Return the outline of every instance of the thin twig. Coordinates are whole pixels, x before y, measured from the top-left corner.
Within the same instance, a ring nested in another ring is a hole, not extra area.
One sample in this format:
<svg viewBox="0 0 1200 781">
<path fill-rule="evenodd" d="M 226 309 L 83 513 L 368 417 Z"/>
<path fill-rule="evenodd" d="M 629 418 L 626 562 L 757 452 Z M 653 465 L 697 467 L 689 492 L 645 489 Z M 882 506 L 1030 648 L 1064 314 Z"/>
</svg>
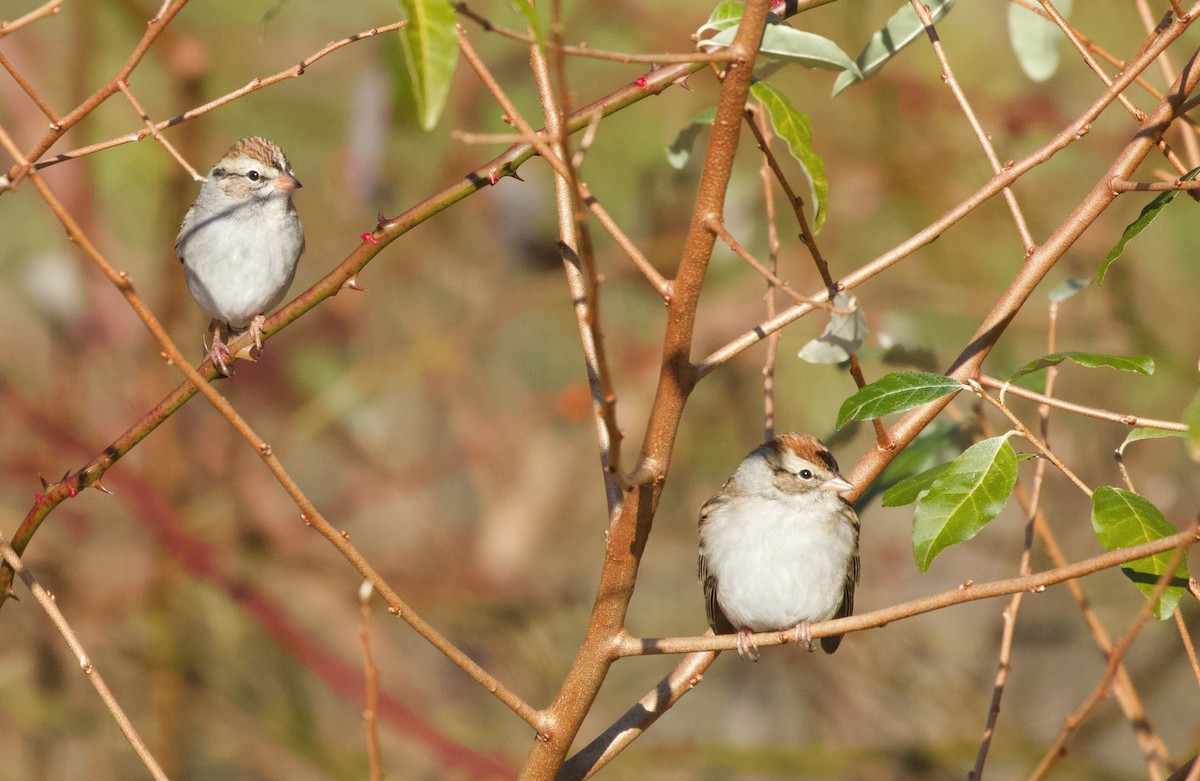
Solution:
<svg viewBox="0 0 1200 781">
<path fill-rule="evenodd" d="M 929 11 L 923 0 L 909 0 L 924 27 L 942 71 L 943 80 L 949 87 L 966 119 L 968 124 L 982 147 L 994 174 L 999 174 L 1003 168 L 989 137 L 972 108 L 964 92 L 958 83 L 943 48 Z M 1004 188 L 1003 194 L 1024 247 L 1026 256 L 1032 253 L 1035 245 L 1022 211 L 1011 188 Z"/>
<path fill-rule="evenodd" d="M 632 54 L 594 49 L 584 44 L 573 46 L 547 41 L 546 46 L 554 52 L 572 56 L 579 56 L 628 63 L 690 63 L 728 62 L 732 59 L 725 51 L 713 52 L 638 54 Z M 532 45 L 537 43 L 534 36 L 496 24 L 472 9 L 464 2 L 453 2 L 454 8 L 459 15 L 476 23 L 486 32 L 492 32 L 509 39 Z"/>
<path fill-rule="evenodd" d="M 65 640 L 84 673 L 99 695 L 123 734 L 152 776 L 158 781 L 167 781 L 167 777 L 140 737 L 67 621 L 58 607 L 54 595 L 43 588 L 23 563 L 4 535 L 0 533 L 0 556 L 26 584 Z"/>
<path fill-rule="evenodd" d="M 0 38 L 1 38 L 40 18 L 58 14 L 63 0 L 52 0 L 12 21 L 0 21 Z"/>
<path fill-rule="evenodd" d="M 780 243 L 778 232 L 774 191 L 772 187 L 772 169 L 767 155 L 763 154 L 759 169 L 768 235 L 768 270 L 770 274 L 764 296 L 767 320 L 773 318 L 777 312 L 776 285 L 771 278 L 777 278 Z M 782 336 L 779 331 L 767 338 L 767 347 L 762 369 L 764 418 L 764 441 L 770 441 L 775 435 L 775 369 L 779 342 Z M 762 125 L 758 129 L 764 145 L 769 148 L 772 135 L 769 121 L 761 113 L 750 118 L 751 125 Z"/>
<path fill-rule="evenodd" d="M 126 81 L 122 80 L 118 82 L 118 87 L 128 100 L 134 109 L 143 120 L 152 136 L 156 139 L 192 178 L 195 182 L 205 182 L 207 178 L 197 172 L 178 151 L 160 132 L 130 90 Z"/>
<path fill-rule="evenodd" d="M 358 591 L 360 606 L 360 639 L 362 646 L 365 687 L 363 716 L 369 763 L 369 778 L 373 781 L 382 781 L 384 777 L 379 742 L 377 717 L 379 690 L 379 672 L 373 657 L 370 634 L 371 614 L 370 598 L 374 592 L 373 584 L 368 580 L 364 580 Z"/>
<path fill-rule="evenodd" d="M 303 75 L 308 67 L 334 51 L 355 42 L 401 29 L 406 25 L 407 20 L 377 27 L 331 42 L 296 65 L 265 78 L 255 78 L 243 87 L 169 119 L 153 124 L 154 130 L 160 131 L 198 117 L 245 95 L 270 86 L 282 81 Z M 37 162 L 36 166 L 38 170 L 124 144 L 140 141 L 151 133 L 146 129 L 122 135 L 108 140 L 67 151 Z M 123 71 L 118 77 L 118 82 L 125 79 L 129 73 Z M 113 91 L 119 89 L 114 81 Z"/>
<path fill-rule="evenodd" d="M 0 64 L 10 75 L 39 109 L 50 121 L 52 127 L 58 126 L 60 122 L 59 118 L 33 87 L 16 69 L 8 59 L 0 51 Z"/>
<path fill-rule="evenodd" d="M 1179 634 L 1198 686 L 1200 686 L 1200 661 L 1198 661 L 1195 647 L 1189 635 L 1182 611 L 1177 610 L 1174 615 L 1175 621 Z"/>
<path fill-rule="evenodd" d="M 1141 630 L 1153 615 L 1155 607 L 1175 576 L 1176 571 L 1185 554 L 1186 544 L 1181 540 L 1162 575 L 1158 579 L 1154 590 L 1147 597 L 1127 631 L 1114 645 L 1104 670 L 1094 689 L 1075 711 L 1065 719 L 1063 727 L 1037 767 L 1029 777 L 1029 781 L 1039 781 L 1045 777 L 1051 767 L 1065 752 L 1066 745 L 1070 738 L 1080 727 L 1097 704 L 1106 697 L 1123 657 Z M 1195 534 L 1198 527 L 1194 524 L 1184 535 Z"/>
<path fill-rule="evenodd" d="M 1047 396 L 988 375 L 981 375 L 978 380 L 981 385 L 1002 391 L 1003 395 L 1012 395 L 1062 410 L 1089 417 L 1129 426 L 1146 427 L 1172 431 L 1185 432 L 1189 429 L 1187 425 L 1180 422 L 1155 419 L 1127 414 L 1111 412 L 1106 410 L 1090 407 Z"/>
<path fill-rule="evenodd" d="M 1183 181 L 1177 179 L 1172 181 L 1164 182 L 1142 182 L 1116 179 L 1109 183 L 1115 192 L 1149 191 L 1153 192 L 1191 190 L 1200 190 L 1200 181 L 1193 180 Z"/>
</svg>

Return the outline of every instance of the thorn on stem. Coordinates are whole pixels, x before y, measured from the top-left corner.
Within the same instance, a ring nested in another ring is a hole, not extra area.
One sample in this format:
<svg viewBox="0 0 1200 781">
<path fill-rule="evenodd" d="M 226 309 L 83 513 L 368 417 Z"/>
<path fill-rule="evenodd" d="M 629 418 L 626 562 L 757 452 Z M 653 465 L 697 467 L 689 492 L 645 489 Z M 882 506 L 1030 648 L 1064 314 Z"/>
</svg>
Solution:
<svg viewBox="0 0 1200 781">
<path fill-rule="evenodd" d="M 361 292 L 366 292 L 365 288 L 361 287 L 357 280 L 357 277 L 352 277 L 342 284 L 342 288 L 346 288 Z"/>
</svg>

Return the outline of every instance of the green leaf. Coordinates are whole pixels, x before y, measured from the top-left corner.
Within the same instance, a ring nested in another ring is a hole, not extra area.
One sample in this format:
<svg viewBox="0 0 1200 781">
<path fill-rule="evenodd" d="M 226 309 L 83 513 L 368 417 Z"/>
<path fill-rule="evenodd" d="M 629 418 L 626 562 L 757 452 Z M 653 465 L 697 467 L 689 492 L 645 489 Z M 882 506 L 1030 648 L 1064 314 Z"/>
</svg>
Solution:
<svg viewBox="0 0 1200 781">
<path fill-rule="evenodd" d="M 870 420 L 892 413 L 905 411 L 966 388 L 963 384 L 954 379 L 940 374 L 910 371 L 892 372 L 864 387 L 843 402 L 839 411 L 836 424 L 838 428 L 853 420 Z"/>
<path fill-rule="evenodd" d="M 711 126 L 715 119 L 716 107 L 709 107 L 696 116 L 689 125 L 680 130 L 673 142 L 667 148 L 667 156 L 668 162 L 673 168 L 680 170 L 686 165 L 691 156 L 696 141 L 705 128 Z"/>
<path fill-rule="evenodd" d="M 1118 454 L 1123 454 L 1127 445 L 1133 442 L 1146 439 L 1171 437 L 1188 438 L 1188 433 L 1170 430 L 1154 428 L 1138 428 L 1132 430 L 1117 449 Z"/>
<path fill-rule="evenodd" d="M 531 0 L 506 0 L 510 4 L 517 13 L 523 17 L 527 26 L 534 36 L 536 41 L 539 46 L 544 45 L 545 41 L 545 34 L 535 8 Z"/>
<path fill-rule="evenodd" d="M 409 24 L 400 32 L 407 66 L 413 88 L 414 100 L 419 121 L 425 130 L 431 130 L 436 126 L 448 98 L 450 84 L 458 59 L 456 32 L 457 17 L 453 7 L 448 0 L 401 0 L 401 5 L 408 16 Z"/>
<path fill-rule="evenodd" d="M 858 73 L 848 70 L 842 73 L 835 82 L 832 93 L 834 97 L 851 85 L 864 81 L 880 69 L 900 50 L 924 34 L 924 27 L 910 3 L 905 2 L 889 20 L 886 26 L 875 33 L 856 59 Z M 950 10 L 956 0 L 934 0 L 927 3 L 932 21 L 936 23 Z"/>
<path fill-rule="evenodd" d="M 959 454 L 970 442 L 962 443 L 963 433 L 957 424 L 938 421 L 926 427 L 919 436 L 893 458 L 877 479 L 871 482 L 855 503 L 858 508 L 865 508 L 872 500 L 900 482 L 921 472 L 930 467 L 946 462 Z"/>
<path fill-rule="evenodd" d="M 951 462 L 946 462 L 932 467 L 898 482 L 882 494 L 881 501 L 882 506 L 891 507 L 907 505 L 917 500 L 921 494 L 929 490 L 935 480 L 951 466 Z"/>
<path fill-rule="evenodd" d="M 1144 230 L 1173 199 L 1179 194 L 1180 190 L 1170 190 L 1161 193 L 1142 209 L 1138 217 L 1126 227 L 1119 241 L 1108 254 L 1099 269 L 1096 280 L 1098 285 L 1102 284 L 1104 278 L 1109 268 L 1122 254 L 1127 244 Z M 1192 181 L 1200 171 L 1200 166 L 1186 173 L 1179 181 Z"/>
<path fill-rule="evenodd" d="M 1008 5 L 1008 26 L 1010 43 L 1022 69 L 1031 80 L 1037 82 L 1046 81 L 1056 72 L 1060 57 L 1060 44 L 1064 37 L 1060 29 L 1055 23 L 1028 9 L 1014 3 Z M 1064 18 L 1069 18 L 1073 0 L 1056 0 L 1055 7 Z"/>
<path fill-rule="evenodd" d="M 1068 360 L 1087 368 L 1107 367 L 1123 371 L 1133 371 L 1147 376 L 1153 374 L 1155 367 L 1153 359 L 1149 356 L 1118 356 L 1096 353 L 1074 352 L 1048 354 L 1033 361 L 1020 369 L 1010 378 L 1010 382 L 1018 378 L 1061 363 Z"/>
<path fill-rule="evenodd" d="M 1200 461 L 1200 391 L 1182 412 L 1182 422 L 1188 426 L 1188 448 L 1189 454 L 1193 461 Z"/>
<path fill-rule="evenodd" d="M 859 306 L 856 297 L 847 291 L 840 291 L 834 296 L 832 303 L 834 307 L 844 310 L 850 310 L 850 314 L 831 313 L 829 322 L 821 335 L 807 343 L 798 353 L 799 358 L 808 362 L 818 364 L 836 364 L 849 360 L 851 354 L 858 352 L 868 335 L 868 329 L 866 317 Z"/>
<path fill-rule="evenodd" d="M 1092 522 L 1098 540 L 1103 547 L 1110 551 L 1131 547 L 1173 535 L 1177 531 L 1152 504 L 1136 494 L 1122 489 L 1102 486 L 1093 493 Z M 1123 564 L 1122 571 L 1147 597 L 1154 591 L 1158 579 L 1165 573 L 1173 555 L 1171 550 Z M 1155 616 L 1160 619 L 1170 618 L 1186 588 L 1188 573 L 1185 555 L 1155 610 Z"/>
<path fill-rule="evenodd" d="M 1091 284 L 1091 279 L 1074 278 L 1070 278 L 1048 291 L 1047 296 L 1051 301 L 1056 303 L 1061 302 L 1073 296 L 1083 289 Z"/>
<path fill-rule="evenodd" d="M 1017 457 L 1006 436 L 1001 436 L 979 442 L 960 455 L 935 479 L 925 495 L 919 499 L 914 516 L 912 534 L 914 557 L 919 571 L 926 572 L 934 558 L 947 547 L 971 539 L 1002 510 L 1015 485 L 1017 474 Z"/>
<path fill-rule="evenodd" d="M 784 95 L 765 81 L 756 80 L 751 83 L 751 93 L 761 102 L 768 112 L 775 133 L 784 139 L 793 158 L 797 160 L 810 185 L 811 204 L 814 211 L 813 232 L 818 232 L 825 221 L 828 195 L 828 182 L 826 178 L 823 160 L 815 151 L 812 144 L 812 130 L 807 116 L 795 110 Z"/>
<path fill-rule="evenodd" d="M 805 67 L 839 71 L 850 71 L 858 75 L 858 66 L 836 43 L 819 35 L 793 28 L 778 22 L 765 25 L 758 52 L 768 57 L 785 60 Z M 707 49 L 714 47 L 729 47 L 738 31 L 738 25 L 733 25 L 700 43 Z"/>
<path fill-rule="evenodd" d="M 707 32 L 717 32 L 729 29 L 738 25 L 744 10 L 744 3 L 733 0 L 727 0 L 716 5 L 709 18 L 695 33 L 696 39 L 701 39 Z"/>
</svg>

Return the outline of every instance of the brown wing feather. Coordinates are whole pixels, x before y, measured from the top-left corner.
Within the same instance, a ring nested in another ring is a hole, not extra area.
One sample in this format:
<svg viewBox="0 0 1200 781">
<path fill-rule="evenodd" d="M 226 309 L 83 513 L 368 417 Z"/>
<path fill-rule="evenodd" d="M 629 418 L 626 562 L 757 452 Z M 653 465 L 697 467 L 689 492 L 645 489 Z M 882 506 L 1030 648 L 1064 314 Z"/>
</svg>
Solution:
<svg viewBox="0 0 1200 781">
<path fill-rule="evenodd" d="M 707 559 L 701 551 L 698 556 L 698 577 L 704 588 L 707 621 L 716 634 L 729 634 L 737 631 L 721 610 L 717 600 L 717 582 L 716 577 L 708 572 Z M 698 528 L 702 531 L 709 517 L 714 510 L 726 501 L 726 495 L 725 491 L 729 486 L 728 480 L 721 493 L 710 498 L 701 506 Z"/>
<path fill-rule="evenodd" d="M 852 520 L 855 543 L 855 551 L 847 567 L 846 576 L 843 589 L 843 597 L 842 602 L 834 618 L 848 617 L 853 614 L 855 588 L 860 578 L 860 557 L 858 551 L 858 543 L 860 532 L 860 524 L 857 514 L 847 502 L 847 509 Z M 831 654 L 836 651 L 842 639 L 842 635 L 826 636 L 821 639 L 821 646 L 826 653 Z"/>
</svg>

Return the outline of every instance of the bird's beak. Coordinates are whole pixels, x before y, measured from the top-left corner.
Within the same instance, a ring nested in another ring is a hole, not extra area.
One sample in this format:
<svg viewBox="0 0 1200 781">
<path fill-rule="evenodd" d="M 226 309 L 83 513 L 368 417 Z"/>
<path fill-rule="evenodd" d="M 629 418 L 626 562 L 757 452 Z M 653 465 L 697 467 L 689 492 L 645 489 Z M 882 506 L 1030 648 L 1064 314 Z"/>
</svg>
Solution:
<svg viewBox="0 0 1200 781">
<path fill-rule="evenodd" d="M 850 482 L 839 475 L 836 475 L 820 485 L 822 489 L 830 492 L 839 493 L 854 490 L 855 486 Z"/>
<path fill-rule="evenodd" d="M 302 185 L 296 177 L 290 173 L 282 173 L 276 180 L 274 184 L 275 188 L 282 191 L 287 192 L 293 191 L 302 187 Z"/>
</svg>

